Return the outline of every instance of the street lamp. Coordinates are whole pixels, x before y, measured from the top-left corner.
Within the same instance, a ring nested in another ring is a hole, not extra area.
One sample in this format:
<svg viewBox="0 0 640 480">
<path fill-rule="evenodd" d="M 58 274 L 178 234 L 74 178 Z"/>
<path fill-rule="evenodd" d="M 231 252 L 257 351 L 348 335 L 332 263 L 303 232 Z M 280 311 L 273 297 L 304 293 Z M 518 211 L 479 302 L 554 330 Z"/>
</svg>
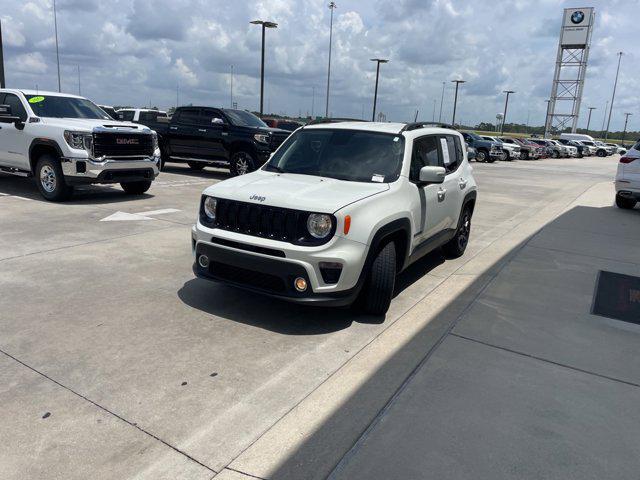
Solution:
<svg viewBox="0 0 640 480">
<path fill-rule="evenodd" d="M 56 4 L 56 0 L 53 0 L 54 27 L 55 33 L 56 54 L 57 64 L 58 86 L 58 92 L 61 93 L 61 87 L 60 64 L 59 56 L 58 35 L 57 23 Z"/>
<path fill-rule="evenodd" d="M 446 81 L 445 83 L 443 80 L 442 85 L 442 90 L 440 106 L 439 119 L 439 120 L 437 121 L 442 122 L 442 116 L 443 104 Z"/>
<path fill-rule="evenodd" d="M 333 16 L 334 10 L 337 6 L 335 2 L 331 1 L 328 6 L 331 12 L 330 17 L 330 28 L 329 51 L 328 67 L 327 80 L 326 107 L 325 112 L 325 117 L 328 118 L 329 116 L 329 101 L 330 79 L 331 62 L 332 42 L 332 34 Z"/>
<path fill-rule="evenodd" d="M 258 25 L 262 25 L 262 35 L 261 74 L 260 104 L 260 115 L 264 114 L 263 113 L 264 87 L 264 71 L 265 49 L 265 32 L 267 28 L 277 28 L 277 23 L 269 21 L 255 20 L 250 22 L 251 24 Z"/>
<path fill-rule="evenodd" d="M 372 121 L 375 121 L 376 108 L 379 77 L 380 65 L 382 63 L 388 63 L 389 61 L 388 59 L 384 59 L 376 58 L 374 59 L 369 59 L 372 61 L 377 62 L 376 76 L 375 89 L 373 106 Z"/>
<path fill-rule="evenodd" d="M 586 128 L 586 132 L 588 135 L 590 123 L 592 112 L 597 107 L 588 107 L 589 111 L 588 118 L 588 120 Z"/>
<path fill-rule="evenodd" d="M 3 55 L 2 29 L 1 20 L 0 18 L 0 88 L 5 88 L 4 64 Z"/>
<path fill-rule="evenodd" d="M 622 139 L 621 143 L 624 149 L 624 141 L 626 134 L 628 119 L 628 117 L 632 115 L 632 113 L 625 113 L 625 121 Z"/>
<path fill-rule="evenodd" d="M 513 93 L 517 93 L 515 91 L 507 90 L 508 91 L 503 91 L 503 93 L 506 93 L 505 105 L 504 110 L 503 117 L 501 125 L 501 135 L 505 134 L 504 133 L 504 126 L 506 122 L 507 109 L 508 105 L 509 95 Z"/>
<path fill-rule="evenodd" d="M 609 112 L 606 129 L 604 137 L 605 141 L 608 136 L 612 111 L 615 97 L 620 67 L 621 59 L 623 53 L 622 51 L 617 53 L 619 57 L 616 74 L 612 96 Z"/>
<path fill-rule="evenodd" d="M 467 82 L 463 80 L 452 80 L 451 82 L 456 84 L 455 90 L 454 103 L 452 121 L 452 126 L 455 126 L 455 120 L 457 104 L 458 90 L 459 84 Z"/>
</svg>

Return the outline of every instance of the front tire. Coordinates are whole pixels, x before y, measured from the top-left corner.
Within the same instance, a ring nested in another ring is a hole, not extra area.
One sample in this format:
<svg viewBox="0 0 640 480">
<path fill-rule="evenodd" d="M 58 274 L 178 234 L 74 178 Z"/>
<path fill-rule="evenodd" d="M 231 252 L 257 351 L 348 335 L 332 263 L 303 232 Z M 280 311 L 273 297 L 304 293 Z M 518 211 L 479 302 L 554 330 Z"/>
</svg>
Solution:
<svg viewBox="0 0 640 480">
<path fill-rule="evenodd" d="M 471 220 L 472 216 L 470 208 L 465 208 L 462 213 L 455 236 L 442 247 L 447 257 L 452 258 L 459 258 L 464 254 L 470 237 L 471 227 Z"/>
<path fill-rule="evenodd" d="M 556 159 L 560 157 L 560 155 L 558 151 L 554 150 L 552 152 L 552 158 Z"/>
<path fill-rule="evenodd" d="M 230 159 L 230 172 L 233 176 L 237 176 L 244 175 L 253 171 L 256 169 L 256 163 L 252 155 L 245 151 L 238 151 L 233 154 Z"/>
<path fill-rule="evenodd" d="M 606 156 L 606 152 L 603 150 L 598 150 L 597 155 L 599 157 L 604 157 Z"/>
<path fill-rule="evenodd" d="M 73 187 L 66 184 L 62 169 L 58 159 L 51 155 L 45 154 L 40 157 L 36 163 L 35 176 L 38 188 L 42 196 L 47 200 L 55 202 L 62 201 L 70 198 L 73 192 Z"/>
<path fill-rule="evenodd" d="M 151 186 L 152 182 L 150 181 L 137 181 L 133 182 L 126 182 L 120 184 L 125 193 L 129 195 L 141 195 L 148 191 Z"/>
<path fill-rule="evenodd" d="M 479 162 L 486 162 L 488 158 L 488 154 L 483 150 L 478 150 L 476 154 L 476 161 Z"/>
<path fill-rule="evenodd" d="M 616 203 L 617 206 L 622 209 L 633 209 L 637 203 L 635 199 L 623 197 L 618 194 L 617 194 L 615 199 Z"/>
<path fill-rule="evenodd" d="M 378 252 L 369 272 L 364 289 L 361 295 L 361 310 L 366 313 L 378 316 L 386 314 L 389 308 L 392 298 L 395 284 L 396 274 L 396 251 L 394 242 L 388 243 Z"/>
</svg>

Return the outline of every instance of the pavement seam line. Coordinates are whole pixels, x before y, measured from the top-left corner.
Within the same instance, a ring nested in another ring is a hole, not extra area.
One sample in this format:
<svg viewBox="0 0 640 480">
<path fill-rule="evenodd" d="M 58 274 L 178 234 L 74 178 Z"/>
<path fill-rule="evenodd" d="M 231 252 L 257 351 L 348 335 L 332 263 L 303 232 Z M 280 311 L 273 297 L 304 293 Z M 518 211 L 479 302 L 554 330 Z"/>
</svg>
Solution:
<svg viewBox="0 0 640 480">
<path fill-rule="evenodd" d="M 134 423 L 83 395 L 78 392 L 54 379 L 46 374 L 29 365 L 12 355 L 0 349 L 0 353 L 1 353 L 28 369 L 91 404 L 110 415 L 116 418 L 159 442 L 192 461 L 217 475 L 219 472 L 199 461 L 180 449 Z"/>
<path fill-rule="evenodd" d="M 66 249 L 78 247 L 117 240 L 130 237 L 171 229 L 177 227 L 174 225 L 167 226 L 142 232 L 132 233 L 114 237 L 104 238 L 71 245 L 63 246 L 41 251 L 27 253 L 20 255 L 0 259 L 0 262 L 17 259 L 40 254 L 53 252 Z"/>
<path fill-rule="evenodd" d="M 237 469 L 226 466 L 225 469 L 247 476 L 253 478 L 260 480 L 267 480 L 267 479 L 247 473 Z M 222 470 L 223 472 L 224 470 L 224 469 Z"/>
<path fill-rule="evenodd" d="M 450 335 L 469 341 L 489 347 L 511 353 L 521 356 L 568 369 L 615 382 L 625 384 L 634 387 L 640 388 L 640 384 L 601 374 L 562 363 L 551 360 L 524 352 L 519 351 L 498 345 L 492 344 L 488 342 L 463 335 L 455 333 L 450 333 Z"/>
<path fill-rule="evenodd" d="M 334 478 L 334 474 L 338 473 L 342 468 L 356 452 L 372 431 L 386 414 L 398 398 L 418 372 L 428 361 L 436 350 L 444 341 L 449 335 L 453 335 L 452 331 L 464 316 L 471 308 L 475 301 L 485 292 L 498 276 L 517 256 L 529 243 L 535 237 L 542 231 L 549 222 L 545 221 L 538 231 L 530 235 L 513 251 L 509 253 L 505 262 L 497 269 L 493 275 L 488 274 L 488 280 L 465 306 L 461 313 L 453 320 L 449 326 L 441 336 L 428 351 L 424 357 L 420 360 L 385 404 L 359 436 L 352 446 L 343 456 L 332 469 L 327 478 Z M 592 185 L 587 187 L 573 199 L 563 204 L 559 209 L 559 213 L 561 213 L 594 186 Z M 524 221 L 524 220 L 516 225 L 510 232 L 519 227 Z M 414 304 L 403 316 L 415 307 L 418 304 Z M 547 206 L 551 205 L 551 201 Z M 479 278 L 483 275 L 478 275 Z"/>
</svg>

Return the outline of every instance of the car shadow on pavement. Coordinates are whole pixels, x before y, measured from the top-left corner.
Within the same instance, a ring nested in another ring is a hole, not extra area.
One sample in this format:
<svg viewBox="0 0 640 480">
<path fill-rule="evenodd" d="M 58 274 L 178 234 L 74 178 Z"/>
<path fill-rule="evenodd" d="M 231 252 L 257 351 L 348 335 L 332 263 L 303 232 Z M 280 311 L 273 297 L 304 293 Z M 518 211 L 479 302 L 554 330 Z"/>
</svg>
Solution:
<svg viewBox="0 0 640 480">
<path fill-rule="evenodd" d="M 168 173 L 180 175 L 188 177 L 204 179 L 212 179 L 221 181 L 232 177 L 230 173 L 227 169 L 220 169 L 213 167 L 206 167 L 202 170 L 191 170 L 188 166 L 180 164 L 165 164 L 159 178 L 162 178 L 162 173 Z"/>
</svg>

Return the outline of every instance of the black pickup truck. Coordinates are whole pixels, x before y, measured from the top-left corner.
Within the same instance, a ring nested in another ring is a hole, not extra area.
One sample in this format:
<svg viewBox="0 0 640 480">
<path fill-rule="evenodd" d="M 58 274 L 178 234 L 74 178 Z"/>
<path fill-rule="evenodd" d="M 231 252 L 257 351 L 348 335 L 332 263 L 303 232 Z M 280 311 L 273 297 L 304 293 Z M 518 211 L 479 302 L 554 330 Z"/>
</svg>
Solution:
<svg viewBox="0 0 640 480">
<path fill-rule="evenodd" d="M 207 166 L 224 166 L 229 168 L 232 175 L 242 175 L 257 169 L 269 159 L 270 155 L 292 132 L 269 127 L 261 120 L 250 112 L 241 110 L 192 106 L 177 108 L 171 119 L 155 124 L 151 127 L 157 132 L 162 155 L 161 170 L 166 162 L 176 162 L 187 163 L 193 170 L 200 170 Z"/>
</svg>

